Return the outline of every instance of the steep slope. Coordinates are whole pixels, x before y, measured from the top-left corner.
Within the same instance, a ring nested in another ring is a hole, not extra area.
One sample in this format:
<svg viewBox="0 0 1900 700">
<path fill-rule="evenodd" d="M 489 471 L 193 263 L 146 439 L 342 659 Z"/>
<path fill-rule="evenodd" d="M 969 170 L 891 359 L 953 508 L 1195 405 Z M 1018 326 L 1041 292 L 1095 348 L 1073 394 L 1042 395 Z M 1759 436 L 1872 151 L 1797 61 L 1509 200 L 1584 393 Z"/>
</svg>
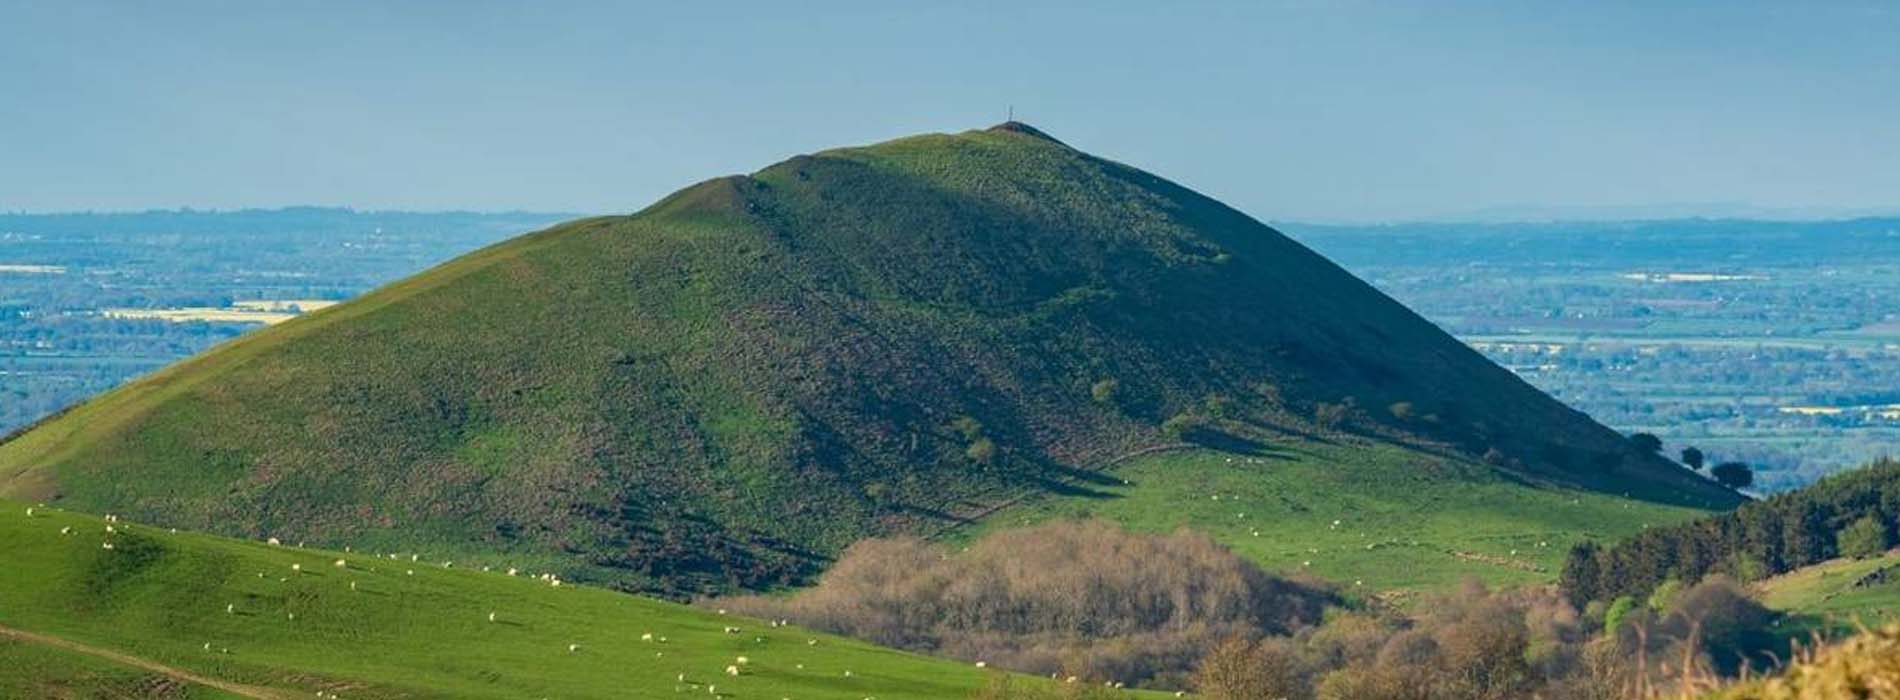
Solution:
<svg viewBox="0 0 1900 700">
<path fill-rule="evenodd" d="M 495 246 L 334 308 L 255 333 L 103 396 L 0 444 L 0 492 L 236 535 L 513 554 L 625 585 L 683 591 L 769 586 L 807 576 L 830 551 L 867 534 L 938 527 L 1022 494 L 1070 489 L 1106 460 L 1185 437 L 1240 450 L 1267 440 L 1325 441 L 1346 431 L 1419 450 L 1484 456 L 1502 475 L 1694 506 L 1728 506 L 1735 497 L 1653 456 L 1636 454 L 1615 434 L 1535 390 L 1311 251 L 1235 210 L 1142 171 L 1090 156 L 1014 122 L 984 131 L 924 136 L 794 158 L 752 174 L 700 182 L 634 215 L 579 220 Z"/>
<path fill-rule="evenodd" d="M 984 673 L 967 663 L 929 658 L 790 627 L 620 593 L 444 565 L 434 561 L 243 542 L 40 508 L 29 517 L 26 504 L 0 501 L 0 548 L 9 560 L 0 570 L 0 698 L 338 698 L 344 700 L 394 700 L 400 698 L 674 698 L 687 691 L 698 697 L 852 697 L 963 698 L 984 682 Z M 724 669 L 743 662 L 737 677 Z"/>
</svg>

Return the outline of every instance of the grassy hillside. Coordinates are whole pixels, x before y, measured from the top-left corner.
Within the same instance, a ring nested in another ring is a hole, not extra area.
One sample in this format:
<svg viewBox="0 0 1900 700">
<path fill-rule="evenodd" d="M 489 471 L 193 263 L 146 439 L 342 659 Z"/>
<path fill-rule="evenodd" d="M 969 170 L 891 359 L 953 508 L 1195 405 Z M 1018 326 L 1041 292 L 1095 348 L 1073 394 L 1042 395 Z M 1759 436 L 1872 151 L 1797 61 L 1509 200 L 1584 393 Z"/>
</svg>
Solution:
<svg viewBox="0 0 1900 700">
<path fill-rule="evenodd" d="M 1900 552 L 1890 552 L 1884 556 L 1864 559 L 1841 558 L 1809 566 L 1759 582 L 1754 586 L 1766 606 L 1795 614 L 1793 622 L 1805 629 L 1812 628 L 1830 634 L 1850 632 L 1862 627 L 1878 627 L 1900 614 Z"/>
<path fill-rule="evenodd" d="M 1554 582 L 1570 546 L 1585 539 L 1617 540 L 1651 526 L 1671 524 L 1706 515 L 1707 511 L 1644 502 L 1549 485 L 1532 488 L 1469 461 L 1428 455 L 1388 445 L 1348 442 L 1344 444 L 1288 443 L 1258 453 L 1238 454 L 1202 449 L 1163 452 L 1134 459 L 1113 469 L 1114 478 L 1086 494 L 1048 495 L 1027 499 L 951 536 L 964 539 L 997 528 L 1062 517 L 1103 517 L 1137 530 L 1160 532 L 1187 527 L 1207 534 L 1272 570 L 1312 574 L 1347 584 L 1348 595 L 1402 596 L 1475 577 L 1494 585 Z"/>
<path fill-rule="evenodd" d="M 25 504 L 0 501 L 0 551 L 7 553 L 0 584 L 0 697 L 207 700 L 250 696 L 220 691 L 89 654 L 10 638 L 7 629 L 47 635 L 222 682 L 254 687 L 262 697 L 307 698 L 326 692 L 347 700 L 386 698 L 660 698 L 688 692 L 725 698 L 961 698 L 983 681 L 983 672 L 966 664 L 930 659 L 791 628 L 583 586 L 551 586 L 532 577 L 446 566 L 433 556 L 420 561 L 229 540 L 43 509 L 28 518 Z M 741 655 L 750 659 L 737 678 L 723 673 Z"/>
<path fill-rule="evenodd" d="M 1164 424 L 1202 442 L 1249 448 L 1205 426 L 1214 419 L 1247 423 L 1257 433 L 1323 443 L 1354 433 L 1371 442 L 1485 458 L 1498 473 L 1662 502 L 1722 507 L 1737 499 L 1548 398 L 1319 256 L 1244 214 L 1142 171 L 1085 154 L 1020 124 L 924 136 L 794 158 L 754 173 L 695 184 L 634 215 L 579 220 L 485 249 L 355 300 L 247 336 L 102 396 L 0 444 L 0 494 L 234 535 L 514 558 L 593 580 L 680 593 L 774 586 L 805 578 L 842 546 L 865 535 L 934 530 L 1026 494 L 1067 492 L 1103 462 L 1172 440 Z"/>
</svg>

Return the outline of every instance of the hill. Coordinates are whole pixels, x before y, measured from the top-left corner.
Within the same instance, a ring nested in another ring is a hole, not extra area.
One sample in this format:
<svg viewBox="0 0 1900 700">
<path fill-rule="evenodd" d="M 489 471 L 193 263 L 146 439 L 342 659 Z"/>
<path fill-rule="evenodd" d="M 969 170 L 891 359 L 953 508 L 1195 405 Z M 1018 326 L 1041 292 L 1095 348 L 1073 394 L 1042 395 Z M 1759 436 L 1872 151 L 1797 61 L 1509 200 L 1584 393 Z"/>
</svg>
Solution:
<svg viewBox="0 0 1900 700">
<path fill-rule="evenodd" d="M 0 501 L 0 543 L 8 562 L 0 571 L 0 697 L 190 699 L 326 697 L 353 700 L 430 697 L 479 698 L 661 698 L 694 691 L 697 697 L 867 697 L 962 698 L 984 682 L 984 673 L 966 663 L 935 660 L 791 627 L 582 586 L 553 586 L 532 576 L 445 566 L 440 560 L 266 545 L 39 508 L 29 517 L 26 504 Z M 748 658 L 739 677 L 724 673 L 741 655 Z"/>
<path fill-rule="evenodd" d="M 241 338 L 58 415 L 0 444 L 0 493 L 232 535 L 515 557 L 598 581 L 681 593 L 774 586 L 806 578 L 835 550 L 864 535 L 939 529 L 1030 494 L 1089 492 L 1101 464 L 1182 438 L 1247 453 L 1275 443 L 1329 444 L 1349 436 L 1414 452 L 1486 459 L 1487 470 L 1527 485 L 1557 485 L 1680 505 L 1724 508 L 1739 499 L 1550 399 L 1321 257 L 1246 215 L 1156 176 L 1078 151 L 1024 124 L 919 137 L 792 158 L 752 174 L 703 181 L 632 215 L 579 220 L 487 248 L 355 300 Z"/>
</svg>

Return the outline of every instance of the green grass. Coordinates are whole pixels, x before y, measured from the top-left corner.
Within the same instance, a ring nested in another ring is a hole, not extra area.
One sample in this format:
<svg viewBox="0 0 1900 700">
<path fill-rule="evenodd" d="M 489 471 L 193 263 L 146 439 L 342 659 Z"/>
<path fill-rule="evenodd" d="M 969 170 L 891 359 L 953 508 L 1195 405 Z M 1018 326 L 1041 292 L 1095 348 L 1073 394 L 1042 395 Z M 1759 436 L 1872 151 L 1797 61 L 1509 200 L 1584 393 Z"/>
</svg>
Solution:
<svg viewBox="0 0 1900 700">
<path fill-rule="evenodd" d="M 239 700 L 243 697 L 203 686 L 176 681 L 165 676 L 83 654 L 32 643 L 0 639 L 0 697 L 42 700 Z"/>
<path fill-rule="evenodd" d="M 928 531 L 1021 495 L 1059 491 L 1081 471 L 1167 440 L 1159 425 L 1218 396 L 1247 420 L 1288 433 L 1321 433 L 1320 407 L 1355 405 L 1349 428 L 1379 443 L 1443 446 L 1473 457 L 1492 451 L 1510 472 L 1663 502 L 1732 506 L 1735 496 L 1630 448 L 1623 438 L 1539 392 L 1320 256 L 1244 214 L 1165 180 L 1013 126 L 822 152 L 687 188 L 634 215 L 582 219 L 486 248 L 349 302 L 258 331 L 112 391 L 0 444 L 0 495 L 236 536 L 436 551 L 462 559 L 533 561 L 579 578 L 684 595 L 806 582 L 840 549 L 863 536 Z M 1089 387 L 1111 377 L 1121 387 L 1113 404 L 1094 401 Z M 993 461 L 966 455 L 976 439 L 997 446 Z M 1416 408 L 1410 420 L 1388 411 L 1402 401 Z M 976 436 L 955 428 L 966 417 L 982 427 Z"/>
<path fill-rule="evenodd" d="M 1792 629 L 1802 632 L 1813 630 L 1832 636 L 1853 632 L 1863 627 L 1878 627 L 1900 615 L 1900 570 L 1888 582 L 1865 586 L 1854 585 L 1862 577 L 1881 569 L 1900 566 L 1900 552 L 1889 552 L 1883 556 L 1865 559 L 1841 558 L 1806 567 L 1759 582 L 1754 587 L 1764 603 L 1772 608 L 1793 614 Z"/>
<path fill-rule="evenodd" d="M 1500 476 L 1483 466 L 1384 445 L 1295 443 L 1251 455 L 1202 450 L 1167 452 L 1134 459 L 1112 471 L 1118 480 L 1097 488 L 1098 494 L 1039 497 L 1004 511 L 955 537 L 973 537 L 992 529 L 1063 517 L 1102 517 L 1137 530 L 1163 532 L 1185 527 L 1208 534 L 1269 569 L 1292 573 L 1305 572 L 1348 585 L 1348 593 L 1390 595 L 1446 586 L 1471 576 L 1498 586 L 1553 582 L 1570 546 L 1584 539 L 1614 541 L 1649 526 L 1677 523 L 1705 515 L 1708 511 L 1655 504 L 1553 486 L 1532 487 Z"/>
<path fill-rule="evenodd" d="M 100 517 L 42 509 L 29 519 L 22 504 L 0 501 L 0 548 L 8 559 L 0 571 L 0 624 L 123 653 L 215 679 L 283 690 L 297 698 L 328 690 L 350 700 L 409 698 L 645 698 L 710 697 L 703 684 L 715 684 L 721 698 L 961 698 L 980 684 L 984 672 L 963 663 L 932 659 L 807 631 L 599 589 L 443 566 L 433 558 L 419 562 L 232 540 L 123 523 L 110 535 Z M 32 644 L 0 642 L 0 697 L 150 697 L 121 691 L 152 679 L 152 674 L 88 656 Z M 230 698 L 201 688 L 185 688 L 169 698 Z M 751 660 L 740 677 L 727 677 L 722 670 L 742 654 Z M 665 637 L 665 643 L 640 641 L 646 632 Z M 676 683 L 683 672 L 693 685 Z"/>
</svg>

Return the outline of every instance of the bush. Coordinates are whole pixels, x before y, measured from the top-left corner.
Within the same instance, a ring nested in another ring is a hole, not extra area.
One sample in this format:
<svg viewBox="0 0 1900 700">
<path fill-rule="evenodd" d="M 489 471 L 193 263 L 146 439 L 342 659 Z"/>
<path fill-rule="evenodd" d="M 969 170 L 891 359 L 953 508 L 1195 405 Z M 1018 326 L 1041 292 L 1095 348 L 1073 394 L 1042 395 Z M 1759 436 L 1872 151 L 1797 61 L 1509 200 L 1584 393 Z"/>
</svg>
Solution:
<svg viewBox="0 0 1900 700">
<path fill-rule="evenodd" d="M 1396 419 L 1402 422 L 1409 422 L 1415 417 L 1416 413 L 1414 405 L 1411 402 L 1403 401 L 1392 403 L 1388 408 L 1389 413 Z"/>
<path fill-rule="evenodd" d="M 1840 555 L 1855 558 L 1869 558 L 1881 555 L 1891 546 L 1890 534 L 1885 524 L 1877 516 L 1869 515 L 1856 520 L 1837 534 L 1837 544 Z"/>
<path fill-rule="evenodd" d="M 1115 403 L 1120 389 L 1119 380 L 1108 378 L 1095 382 L 1091 387 L 1091 397 L 1096 403 L 1108 405 Z"/>
<path fill-rule="evenodd" d="M 1655 454 L 1661 451 L 1663 444 L 1662 440 L 1655 434 L 1639 432 L 1631 435 L 1629 439 L 1633 447 L 1644 454 Z"/>
<path fill-rule="evenodd" d="M 1184 531 L 1169 535 L 1132 534 L 1102 522 L 1060 522 L 991 534 L 960 553 L 915 538 L 871 539 L 850 546 L 815 586 L 790 597 L 759 596 L 721 600 L 720 606 L 764 618 L 788 618 L 811 627 L 900 648 L 989 663 L 1026 672 L 1073 674 L 1096 680 L 1138 681 L 1189 672 L 1207 651 L 1229 637 L 1253 638 L 1290 632 L 1318 621 L 1331 595 L 1266 573 L 1205 536 Z"/>
<path fill-rule="evenodd" d="M 1170 439 L 1181 440 L 1186 438 L 1201 426 L 1202 420 L 1188 411 L 1176 414 L 1163 422 L 1160 428 L 1162 433 Z"/>
<path fill-rule="evenodd" d="M 970 444 L 965 451 L 966 457 L 977 463 L 986 465 L 993 464 L 997 453 L 997 447 L 993 441 L 985 437 L 980 437 Z"/>
<path fill-rule="evenodd" d="M 1711 468 L 1710 473 L 1718 482 L 1733 489 L 1745 488 L 1752 485 L 1753 477 L 1752 469 L 1742 462 L 1723 462 Z"/>
</svg>

